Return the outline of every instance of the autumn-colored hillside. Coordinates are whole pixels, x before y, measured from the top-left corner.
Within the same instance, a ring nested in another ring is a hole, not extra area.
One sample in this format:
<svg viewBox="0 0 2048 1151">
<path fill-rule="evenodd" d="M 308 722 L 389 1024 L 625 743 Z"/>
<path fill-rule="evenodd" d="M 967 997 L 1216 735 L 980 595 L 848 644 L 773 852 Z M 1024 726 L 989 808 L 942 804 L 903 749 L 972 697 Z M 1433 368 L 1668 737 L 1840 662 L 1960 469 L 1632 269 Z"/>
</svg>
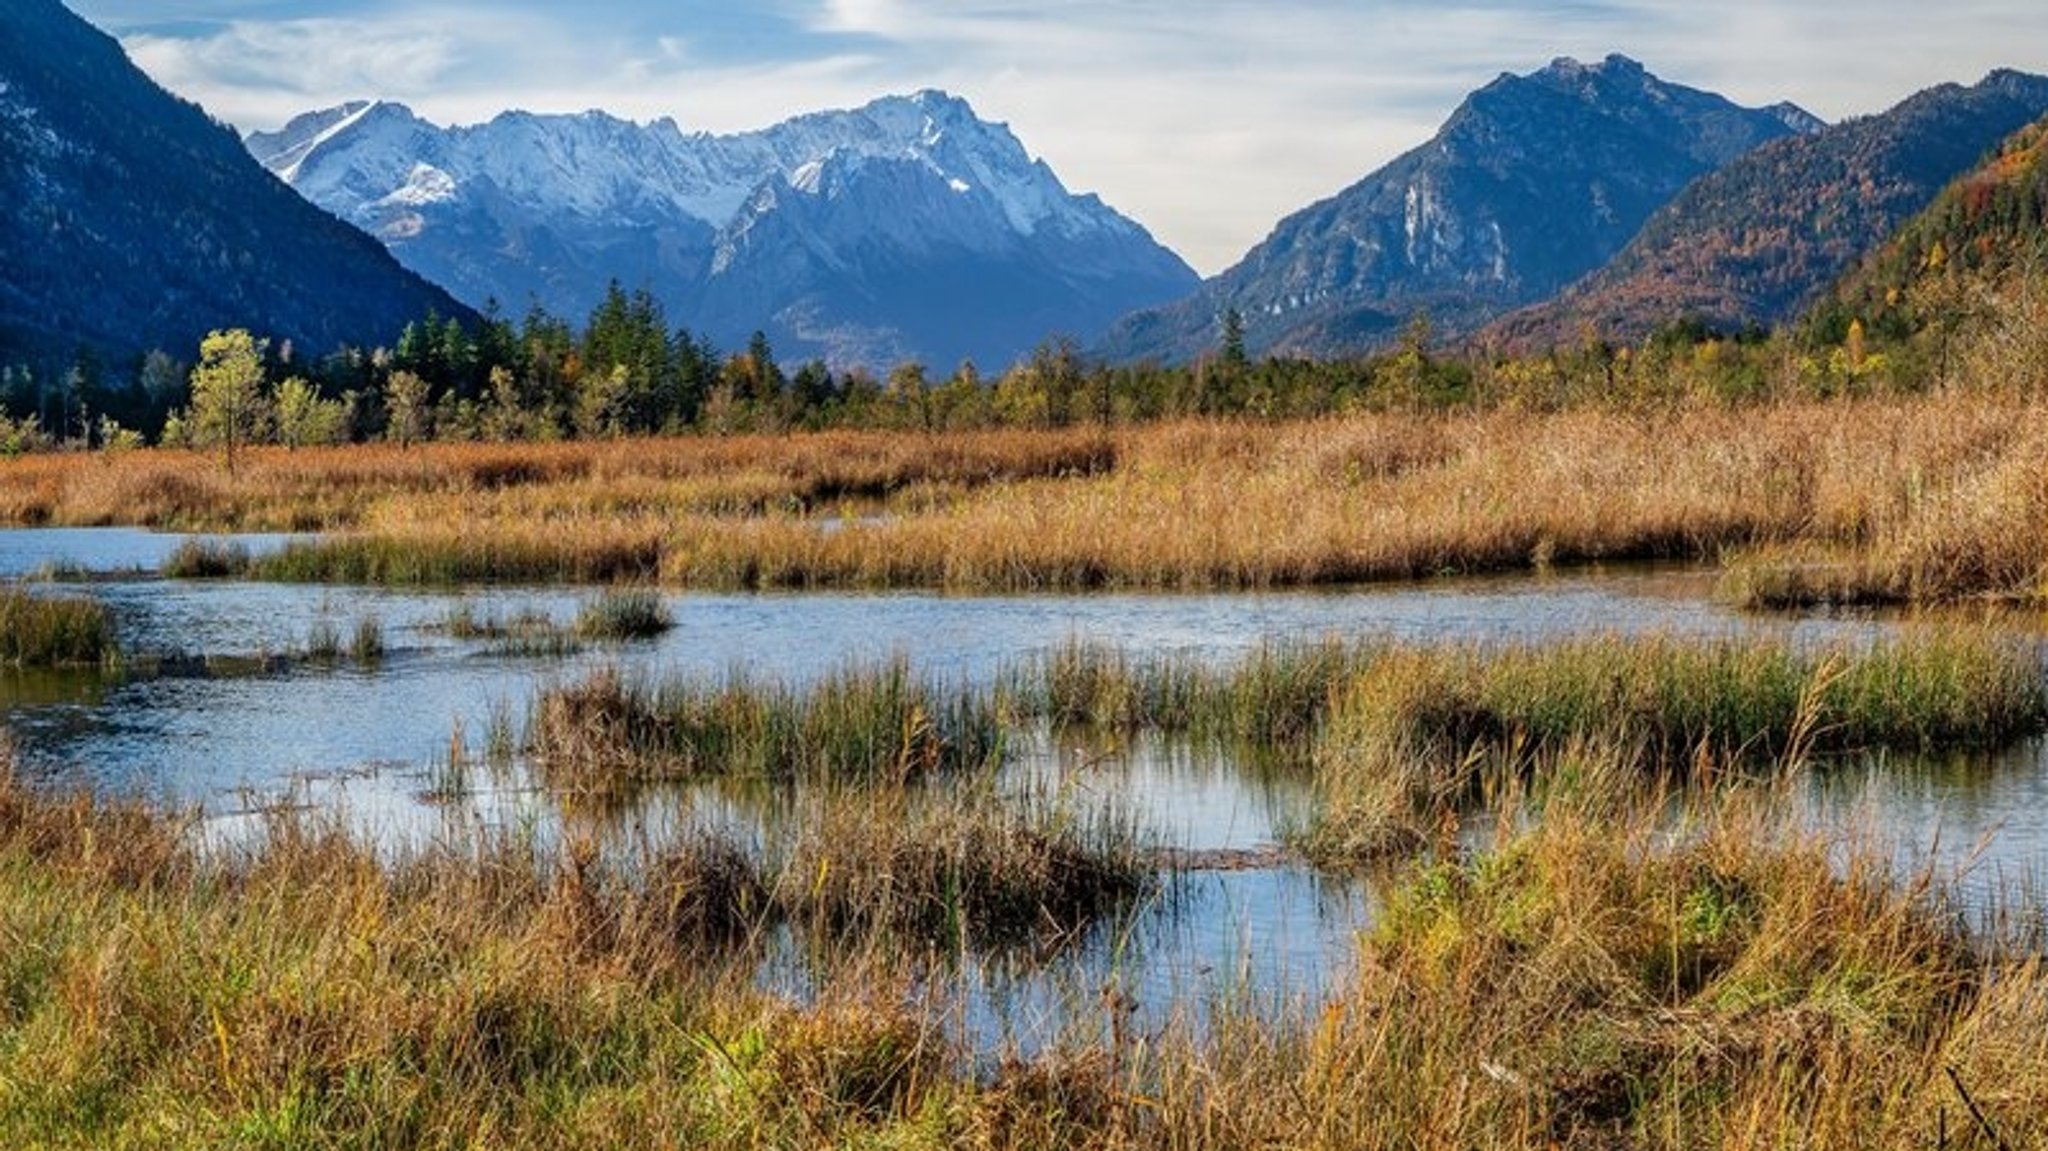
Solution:
<svg viewBox="0 0 2048 1151">
<path fill-rule="evenodd" d="M 1679 318 L 1726 330 L 1783 324 L 1801 315 L 1828 287 L 2012 133 L 2048 113 L 2048 79 L 2002 70 L 1973 88 L 1947 85 L 1922 92 L 1883 114 L 1842 123 L 1814 135 L 1775 141 L 1696 182 L 1656 215 L 1616 259 L 1551 302 L 1508 316 L 1488 330 L 1487 341 L 1510 350 L 1574 343 L 1591 334 L 1629 344 Z"/>
</svg>

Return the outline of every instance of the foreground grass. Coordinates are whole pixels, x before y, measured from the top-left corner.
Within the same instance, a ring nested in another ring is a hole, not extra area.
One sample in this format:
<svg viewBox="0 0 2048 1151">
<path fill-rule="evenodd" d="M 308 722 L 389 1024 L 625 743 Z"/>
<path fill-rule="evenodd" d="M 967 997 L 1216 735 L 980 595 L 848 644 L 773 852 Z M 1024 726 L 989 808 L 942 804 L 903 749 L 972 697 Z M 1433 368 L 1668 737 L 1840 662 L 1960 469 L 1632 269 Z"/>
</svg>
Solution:
<svg viewBox="0 0 2048 1151">
<path fill-rule="evenodd" d="M 1395 883 L 1350 975 L 1328 1001 L 1279 1020 L 1224 1008 L 1210 1028 L 1100 1037 L 979 1070 L 897 949 L 859 947 L 801 1003 L 761 991 L 747 956 L 773 885 L 715 841 L 683 841 L 625 872 L 574 848 L 552 855 L 527 842 L 449 843 L 397 863 L 301 817 L 277 822 L 261 845 L 233 854 L 197 854 L 179 817 L 119 803 L 45 796 L 0 778 L 0 1136 L 10 1146 L 152 1147 L 782 1146 L 1080 1148 L 1993 1147 L 2048 1139 L 2048 983 L 2037 952 L 1963 932 L 1935 878 L 1890 875 L 1871 852 L 1767 819 L 1768 795 L 1691 796 L 1675 826 L 1666 799 L 1604 784 L 1641 776 L 1629 753 L 1607 747 L 1544 774 L 1580 783 L 1532 794 L 1491 847 L 1414 868 Z M 1968 1119 L 1955 1083 L 1967 1088 L 1984 1124 Z M 846 890 L 845 907 L 876 907 L 869 893 Z"/>
<path fill-rule="evenodd" d="M 0 523 L 130 523 L 201 529 L 291 528 L 338 534 L 242 565 L 265 579 L 414 584 L 554 581 L 732 587 L 932 587 L 953 589 L 1236 588 L 1319 585 L 1617 560 L 1670 559 L 1717 562 L 1755 550 L 1730 592 L 1759 605 L 1808 599 L 1945 601 L 1985 594 L 2031 601 L 2044 594 L 2048 549 L 2043 410 L 2022 393 L 1945 391 L 1926 395 L 1714 407 L 1357 414 L 1297 424 L 1176 423 L 1139 428 L 924 435 L 879 433 L 500 447 L 454 445 L 256 453 L 230 478 L 201 456 L 147 451 L 108 460 L 43 457 L 0 462 Z"/>
</svg>

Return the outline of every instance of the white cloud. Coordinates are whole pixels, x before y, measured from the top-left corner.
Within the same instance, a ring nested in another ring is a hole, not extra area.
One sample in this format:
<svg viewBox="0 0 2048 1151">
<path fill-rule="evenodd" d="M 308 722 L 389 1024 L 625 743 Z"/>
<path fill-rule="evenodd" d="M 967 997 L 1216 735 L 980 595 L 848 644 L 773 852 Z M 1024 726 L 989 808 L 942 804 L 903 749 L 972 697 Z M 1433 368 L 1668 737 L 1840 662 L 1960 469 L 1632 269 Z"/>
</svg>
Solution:
<svg viewBox="0 0 2048 1151">
<path fill-rule="evenodd" d="M 214 31 L 130 35 L 129 50 L 161 82 L 243 127 L 273 127 L 293 113 L 363 95 L 403 100 L 434 120 L 470 123 L 511 107 L 568 112 L 594 107 L 642 119 L 672 114 L 687 127 L 725 132 L 760 127 L 801 111 L 861 103 L 884 93 L 936 85 L 968 97 L 985 117 L 1004 120 L 1075 189 L 1098 192 L 1208 273 L 1237 259 L 1285 214 L 1331 194 L 1429 135 L 1465 93 L 1503 71 L 1529 71 L 1557 55 L 1633 54 L 1662 76 L 1757 104 L 1790 98 L 1829 118 L 1880 110 L 1918 88 L 1944 80 L 1973 81 L 1995 64 L 2042 70 L 2048 43 L 2048 7 L 2035 0 L 1871 0 L 1852 9 L 1793 0 L 1737 0 L 1713 6 L 1675 0 L 1468 0 L 1450 5 L 1408 0 L 783 0 L 749 9 L 710 11 L 699 5 L 558 4 L 386 3 L 337 17 L 343 0 L 279 0 L 299 18 L 258 20 L 241 0 L 193 0 L 180 14 L 228 21 Z M 86 15 L 134 8 L 130 0 L 72 0 Z"/>
</svg>

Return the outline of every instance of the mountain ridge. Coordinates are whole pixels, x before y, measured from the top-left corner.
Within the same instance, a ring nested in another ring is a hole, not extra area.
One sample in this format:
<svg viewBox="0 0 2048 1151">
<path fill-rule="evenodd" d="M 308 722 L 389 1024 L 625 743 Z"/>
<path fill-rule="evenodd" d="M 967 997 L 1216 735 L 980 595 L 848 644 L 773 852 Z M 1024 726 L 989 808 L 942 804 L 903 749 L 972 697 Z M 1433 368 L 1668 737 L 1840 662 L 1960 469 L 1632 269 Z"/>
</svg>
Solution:
<svg viewBox="0 0 2048 1151">
<path fill-rule="evenodd" d="M 1810 127 L 1816 119 L 1789 103 L 1751 110 L 1712 93 L 1661 80 L 1631 58 L 1616 54 L 1591 65 L 1564 56 L 1528 75 L 1504 74 L 1465 97 L 1433 137 L 1337 193 L 1283 219 L 1266 239 L 1189 299 L 1120 320 L 1103 350 L 1111 359 L 1185 361 L 1216 347 L 1225 312 L 1239 313 L 1251 352 L 1346 355 L 1383 344 L 1421 312 L 1448 335 L 1471 330 L 1496 315 L 1545 297 L 1601 264 L 1624 245 L 1649 214 L 1692 180 L 1761 144 Z"/>
<path fill-rule="evenodd" d="M 763 328 L 787 351 L 835 360 L 889 358 L 1013 360 L 1054 331 L 1104 327 L 1137 300 L 1156 302 L 1190 291 L 1198 279 L 1185 263 L 1095 196 L 1070 194 L 1043 160 L 1032 158 L 1006 125 L 982 120 L 965 100 L 934 88 L 846 109 L 809 113 L 748 134 L 686 133 L 669 117 L 641 124 L 595 111 L 566 116 L 510 110 L 478 124 L 442 128 L 391 102 L 355 102 L 302 115 L 275 133 L 250 133 L 245 142 L 253 156 L 315 203 L 377 235 L 408 265 L 473 301 L 536 299 L 553 311 L 580 315 L 612 280 L 649 289 L 676 320 L 729 344 Z M 926 274 L 953 282 L 936 315 L 918 278 Z M 1030 332 L 994 314 L 997 307 L 1046 325 Z M 978 317 L 961 294 L 989 305 Z"/>
<path fill-rule="evenodd" d="M 249 159 L 234 132 L 146 77 L 115 42 L 54 0 L 19 0 L 9 8 L 0 51 L 0 260 L 9 271 L 0 287 L 0 362 L 68 360 L 85 350 L 104 360 L 127 360 L 155 348 L 188 356 L 209 329 L 244 326 L 317 355 L 345 344 L 364 346 L 395 339 L 405 323 L 434 310 L 451 317 L 469 314 L 454 298 L 405 271 L 372 241 L 306 205 Z"/>
<path fill-rule="evenodd" d="M 1631 344 L 1661 325 L 1684 319 L 1727 331 L 1786 323 L 1798 317 L 1821 293 L 2010 134 L 2048 113 L 2048 78 L 2000 68 L 1975 85 L 1942 84 L 1914 93 L 1884 112 L 1853 118 L 1820 133 L 1774 142 L 1697 181 L 1653 216 L 1616 258 L 1551 300 L 1500 319 L 1479 338 L 1506 350 L 1530 350 L 1593 337 Z"/>
</svg>

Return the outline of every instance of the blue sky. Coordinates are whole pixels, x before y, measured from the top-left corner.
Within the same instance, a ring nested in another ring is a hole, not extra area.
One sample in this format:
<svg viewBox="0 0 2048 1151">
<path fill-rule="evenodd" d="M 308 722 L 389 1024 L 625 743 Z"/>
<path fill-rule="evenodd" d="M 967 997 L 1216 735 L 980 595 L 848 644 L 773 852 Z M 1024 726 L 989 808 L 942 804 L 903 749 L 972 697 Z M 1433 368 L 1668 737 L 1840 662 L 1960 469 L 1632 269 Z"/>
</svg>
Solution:
<svg viewBox="0 0 2048 1151">
<path fill-rule="evenodd" d="M 642 120 L 671 115 L 687 128 L 724 132 L 762 127 L 801 111 L 857 105 L 881 94 L 938 86 L 968 98 L 985 118 L 1004 121 L 1075 190 L 1097 192 L 1208 274 L 1234 262 L 1285 214 L 1329 195 L 1428 136 L 1465 93 L 1503 71 L 1527 72 L 1562 54 L 1593 59 L 1624 51 L 1660 75 L 1758 105 L 1788 98 L 1829 119 L 1880 110 L 1920 87 L 1948 80 L 1973 82 L 1996 65 L 2048 72 L 2048 5 L 2038 0 L 1866 0 L 1854 5 L 1808 0 L 1462 0 L 765 0 L 752 4 L 602 0 L 66 0 L 75 11 L 116 35 L 159 82 L 245 129 L 275 127 L 295 112 L 365 96 L 401 100 L 436 122 L 475 122 L 512 106 L 537 111 L 605 110 Z"/>
</svg>

